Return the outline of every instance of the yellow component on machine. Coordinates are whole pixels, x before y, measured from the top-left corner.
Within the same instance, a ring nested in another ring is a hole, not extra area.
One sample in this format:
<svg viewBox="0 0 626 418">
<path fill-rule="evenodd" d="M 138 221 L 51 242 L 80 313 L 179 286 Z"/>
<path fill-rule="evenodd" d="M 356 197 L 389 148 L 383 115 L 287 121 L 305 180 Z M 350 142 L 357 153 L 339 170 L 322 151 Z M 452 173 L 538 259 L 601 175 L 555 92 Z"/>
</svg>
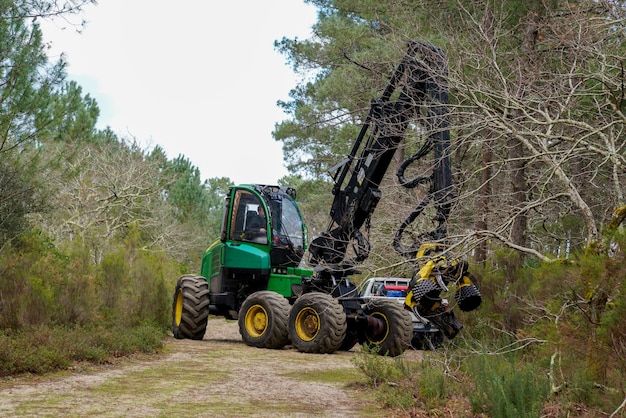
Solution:
<svg viewBox="0 0 626 418">
<path fill-rule="evenodd" d="M 405 299 L 405 306 L 407 306 L 412 310 L 417 304 L 417 303 L 413 298 L 413 294 L 412 290 L 409 290 Z"/>
<path fill-rule="evenodd" d="M 433 269 L 436 265 L 435 261 L 431 258 L 416 274 L 417 279 L 415 282 L 411 281 L 407 295 L 405 299 L 405 304 L 412 309 L 413 307 L 417 305 L 417 301 L 414 300 L 413 295 L 413 288 L 414 284 L 421 280 L 428 280 Z M 419 249 L 423 254 L 422 248 Z"/>
<path fill-rule="evenodd" d="M 295 330 L 299 338 L 307 342 L 313 341 L 318 334 L 321 328 L 321 320 L 317 311 L 310 307 L 306 307 L 297 313 L 294 324 L 295 326 Z"/>
<path fill-rule="evenodd" d="M 466 287 L 464 286 L 469 286 L 473 285 L 473 283 L 470 278 L 466 275 L 464 275 L 459 281 L 457 285 L 457 288 Z"/>
<path fill-rule="evenodd" d="M 420 246 L 416 255 L 416 257 L 418 260 L 426 257 L 432 253 L 437 252 L 439 251 L 440 247 L 438 244 L 432 243 L 422 243 Z"/>
<path fill-rule="evenodd" d="M 270 324 L 268 311 L 260 304 L 255 304 L 249 308 L 245 314 L 244 321 L 244 325 L 247 332 L 250 336 L 254 338 L 258 338 L 262 336 L 266 331 Z"/>
<path fill-rule="evenodd" d="M 444 291 L 448 291 L 447 284 L 454 281 L 457 285 L 457 291 L 463 287 L 474 286 L 469 275 L 461 264 L 461 260 L 457 258 L 449 258 L 442 254 L 440 245 L 433 243 L 422 243 L 417 253 L 418 264 L 420 268 L 409 285 L 409 291 L 405 300 L 405 305 L 409 308 L 413 309 L 419 303 L 419 299 L 429 292 L 429 285 L 423 286 L 427 290 L 416 298 L 414 292 L 416 285 L 425 280 L 430 280 L 433 284 L 432 289 L 438 289 Z M 467 289 L 463 294 L 474 295 L 477 291 Z M 440 305 L 438 302 L 429 308 L 435 311 Z M 436 274 L 432 273 L 436 268 Z"/>
</svg>

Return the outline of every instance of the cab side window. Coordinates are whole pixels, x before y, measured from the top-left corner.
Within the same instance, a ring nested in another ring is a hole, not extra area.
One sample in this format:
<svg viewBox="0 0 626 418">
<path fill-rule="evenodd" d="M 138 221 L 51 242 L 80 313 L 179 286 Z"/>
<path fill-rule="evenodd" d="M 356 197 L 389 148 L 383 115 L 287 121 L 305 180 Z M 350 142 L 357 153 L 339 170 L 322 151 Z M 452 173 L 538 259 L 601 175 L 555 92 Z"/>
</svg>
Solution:
<svg viewBox="0 0 626 418">
<path fill-rule="evenodd" d="M 240 190 L 236 192 L 233 204 L 233 208 L 231 222 L 231 239 L 239 241 L 267 244 L 267 222 L 265 216 L 263 204 L 257 196 L 245 190 Z"/>
</svg>

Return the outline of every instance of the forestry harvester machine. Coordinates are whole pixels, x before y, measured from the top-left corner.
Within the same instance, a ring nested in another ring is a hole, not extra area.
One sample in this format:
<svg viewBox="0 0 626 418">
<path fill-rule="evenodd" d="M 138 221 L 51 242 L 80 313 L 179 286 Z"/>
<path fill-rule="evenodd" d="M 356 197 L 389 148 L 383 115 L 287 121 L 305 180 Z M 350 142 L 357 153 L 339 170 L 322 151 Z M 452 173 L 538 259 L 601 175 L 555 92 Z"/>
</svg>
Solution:
<svg viewBox="0 0 626 418">
<path fill-rule="evenodd" d="M 290 188 L 254 184 L 231 187 L 225 201 L 221 236 L 210 245 L 203 255 L 200 275 L 186 274 L 179 278 L 174 292 L 172 329 L 175 338 L 202 339 L 206 331 L 208 314 L 213 314 L 237 320 L 243 341 L 250 346 L 278 349 L 290 344 L 301 352 L 329 353 L 339 350 L 348 350 L 358 343 L 374 346 L 381 355 L 400 355 L 416 338 L 410 313 L 424 324 L 422 338 L 428 340 L 434 331 L 454 339 L 462 326 L 441 294 L 454 284 L 456 304 L 463 312 L 475 309 L 481 303 L 481 295 L 471 279 L 466 262 L 446 256 L 444 242 L 447 235 L 447 221 L 453 200 L 449 148 L 446 59 L 443 51 L 425 43 L 411 42 L 380 98 L 374 100 L 349 155 L 332 169 L 334 184 L 329 227 L 308 245 L 310 269 L 301 266 L 307 247 L 307 230 L 295 200 L 296 192 Z M 417 260 L 418 268 L 411 282 L 404 305 L 388 299 L 362 299 L 349 277 L 360 272 L 356 268 L 369 256 L 370 246 L 366 236 L 371 218 L 382 195 L 379 186 L 392 161 L 395 152 L 413 121 L 428 133 L 419 151 L 400 166 L 397 176 L 404 187 L 428 186 L 429 193 L 401 225 L 393 240 L 394 248 L 401 253 Z M 420 234 L 409 248 L 403 248 L 401 237 L 405 230 L 423 211 L 431 201 L 436 206 L 436 230 Z M 432 175 L 406 180 L 403 173 L 410 164 L 432 152 L 434 156 Z"/>
</svg>

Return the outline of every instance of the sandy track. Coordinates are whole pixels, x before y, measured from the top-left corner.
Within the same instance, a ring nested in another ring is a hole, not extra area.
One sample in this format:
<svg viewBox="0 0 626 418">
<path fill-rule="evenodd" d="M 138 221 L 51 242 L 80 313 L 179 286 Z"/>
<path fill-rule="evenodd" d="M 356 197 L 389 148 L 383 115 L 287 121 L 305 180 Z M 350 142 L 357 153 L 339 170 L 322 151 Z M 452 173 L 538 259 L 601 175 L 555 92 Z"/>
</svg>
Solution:
<svg viewBox="0 0 626 418">
<path fill-rule="evenodd" d="M 168 340 L 163 355 L 127 359 L 108 366 L 84 368 L 43 377 L 23 377 L 0 381 L 0 416 L 71 416 L 142 417 L 146 416 L 253 417 L 360 417 L 377 415 L 372 404 L 362 401 L 365 394 L 347 385 L 361 378 L 351 362 L 354 352 L 339 352 L 329 355 L 304 354 L 288 347 L 282 350 L 267 350 L 248 347 L 241 341 L 236 322 L 222 319 L 211 319 L 203 341 Z"/>
</svg>

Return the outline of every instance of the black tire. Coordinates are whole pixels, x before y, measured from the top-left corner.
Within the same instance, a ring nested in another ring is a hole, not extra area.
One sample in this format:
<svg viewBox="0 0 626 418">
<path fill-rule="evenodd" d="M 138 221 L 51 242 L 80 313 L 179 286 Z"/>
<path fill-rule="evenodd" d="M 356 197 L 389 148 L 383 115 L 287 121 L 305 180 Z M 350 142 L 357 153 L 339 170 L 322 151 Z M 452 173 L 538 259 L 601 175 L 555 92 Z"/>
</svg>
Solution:
<svg viewBox="0 0 626 418">
<path fill-rule="evenodd" d="M 260 348 L 278 349 L 283 347 L 289 343 L 288 326 L 288 319 L 290 307 L 288 300 L 284 297 L 275 292 L 269 291 L 258 291 L 247 297 L 241 307 L 238 320 L 239 330 L 243 340 L 247 345 Z"/>
<path fill-rule="evenodd" d="M 429 295 L 437 294 L 438 290 L 438 286 L 432 281 L 428 279 L 422 279 L 417 282 L 413 287 L 412 292 L 413 290 L 413 298 L 418 302 L 422 302 L 422 298 Z M 426 303 L 423 304 L 427 305 Z"/>
<path fill-rule="evenodd" d="M 301 352 L 312 353 L 331 353 L 339 349 L 345 337 L 347 325 L 345 312 L 336 299 L 326 293 L 312 292 L 300 296 L 293 305 L 289 318 L 289 335 L 292 345 Z"/>
<path fill-rule="evenodd" d="M 204 277 L 195 275 L 183 275 L 178 280 L 174 294 L 172 312 L 172 331 L 175 338 L 180 339 L 186 339 L 201 340 L 204 336 L 206 329 L 209 312 L 209 290 L 207 281 Z"/>
<path fill-rule="evenodd" d="M 382 322 L 382 327 L 376 331 L 373 327 L 367 327 L 361 331 L 361 342 L 373 348 L 378 348 L 378 354 L 394 357 L 403 353 L 410 345 L 413 334 L 413 329 L 411 317 L 401 304 L 391 300 L 373 300 L 368 302 L 364 310 L 365 313 Z"/>
<path fill-rule="evenodd" d="M 462 286 L 456 291 L 455 296 L 455 300 L 460 309 L 465 312 L 468 312 L 478 308 L 480 306 L 482 299 L 481 295 L 477 287 L 472 284 Z"/>
</svg>

